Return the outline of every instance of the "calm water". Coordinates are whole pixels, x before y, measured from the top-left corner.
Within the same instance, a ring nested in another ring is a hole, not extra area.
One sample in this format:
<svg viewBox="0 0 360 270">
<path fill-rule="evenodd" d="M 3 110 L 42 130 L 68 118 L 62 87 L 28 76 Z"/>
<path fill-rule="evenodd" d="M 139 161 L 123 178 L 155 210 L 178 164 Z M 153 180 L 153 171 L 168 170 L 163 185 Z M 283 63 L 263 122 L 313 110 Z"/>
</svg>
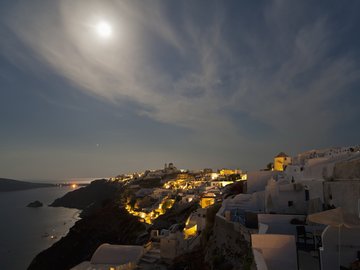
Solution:
<svg viewBox="0 0 360 270">
<path fill-rule="evenodd" d="M 78 218 L 79 211 L 75 209 L 46 207 L 55 199 L 72 190 L 70 187 L 54 187 L 50 188 L 43 188 L 24 191 L 6 192 L 0 192 L 0 270 L 22 270 L 27 268 L 33 258 L 41 251 L 49 247 L 68 232 Z M 27 204 L 36 200 L 43 202 L 44 206 L 40 208 L 30 208 L 26 207 Z M 55 239 L 51 239 L 51 235 L 55 236 Z"/>
</svg>

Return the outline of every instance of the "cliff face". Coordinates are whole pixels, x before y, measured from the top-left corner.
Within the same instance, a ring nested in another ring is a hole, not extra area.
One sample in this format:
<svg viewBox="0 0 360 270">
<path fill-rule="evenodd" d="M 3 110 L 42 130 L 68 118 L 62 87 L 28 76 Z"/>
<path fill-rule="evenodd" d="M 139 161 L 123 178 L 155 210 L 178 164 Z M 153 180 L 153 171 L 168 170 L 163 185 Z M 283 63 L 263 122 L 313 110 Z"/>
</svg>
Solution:
<svg viewBox="0 0 360 270">
<path fill-rule="evenodd" d="M 139 219 L 131 215 L 122 207 L 121 199 L 121 195 L 124 190 L 121 185 L 104 180 L 97 180 L 85 187 L 68 193 L 64 196 L 54 201 L 51 206 L 58 207 L 58 206 L 82 209 L 87 215 L 82 215 L 82 219 L 76 222 L 67 235 L 54 244 L 49 248 L 36 256 L 31 263 L 28 269 L 40 270 L 45 269 L 63 270 L 69 269 L 86 260 L 90 260 L 92 255 L 99 246 L 104 243 L 130 245 L 137 244 L 138 236 L 146 232 L 146 226 L 137 220 Z"/>
<path fill-rule="evenodd" d="M 73 191 L 66 194 L 62 197 L 55 200 L 50 206 L 55 207 L 59 207 L 76 208 L 82 210 L 81 217 L 89 215 L 97 209 L 101 208 L 104 201 L 112 199 L 116 197 L 118 190 L 116 184 L 111 183 L 106 180 L 105 179 L 92 181 L 90 185 Z"/>
<path fill-rule="evenodd" d="M 138 236 L 145 231 L 145 227 L 143 223 L 139 222 L 138 219 L 128 214 L 126 210 L 119 207 L 115 202 L 111 202 L 103 208 L 102 208 L 92 215 L 77 221 L 66 236 L 62 238 L 52 246 L 35 257 L 28 268 L 30 270 L 38 270 L 45 269 L 62 270 L 69 269 L 86 260 L 90 260 L 97 247 L 104 243 L 131 245 L 135 244 Z"/>
</svg>

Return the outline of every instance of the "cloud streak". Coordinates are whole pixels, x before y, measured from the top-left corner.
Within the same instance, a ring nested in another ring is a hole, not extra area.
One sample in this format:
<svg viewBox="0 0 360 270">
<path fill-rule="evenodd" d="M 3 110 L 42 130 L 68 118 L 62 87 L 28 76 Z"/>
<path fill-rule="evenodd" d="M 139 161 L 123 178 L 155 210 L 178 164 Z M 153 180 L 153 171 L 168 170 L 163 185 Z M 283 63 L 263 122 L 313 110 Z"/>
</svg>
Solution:
<svg viewBox="0 0 360 270">
<path fill-rule="evenodd" d="M 210 3 L 215 8 L 200 21 L 186 4 L 177 4 L 177 19 L 173 21 L 174 7 L 163 1 L 153 1 L 149 5 L 139 1 L 78 1 L 74 4 L 67 1 L 51 2 L 33 1 L 16 7 L 7 19 L 7 24 L 20 39 L 31 48 L 42 61 L 89 94 L 121 106 L 124 102 L 135 102 L 138 114 L 167 124 L 180 126 L 196 132 L 206 130 L 219 137 L 227 134 L 232 140 L 247 141 L 243 133 L 247 127 L 234 116 L 239 113 L 257 123 L 264 123 L 273 129 L 286 129 L 301 133 L 310 140 L 314 129 L 320 127 L 325 132 L 335 125 L 342 112 L 331 107 L 335 100 L 360 80 L 359 66 L 350 53 L 332 54 L 335 34 L 331 29 L 326 14 L 307 20 L 299 16 L 288 16 L 298 9 L 306 10 L 306 5 L 293 7 L 285 1 L 275 1 L 262 7 L 261 18 L 247 27 L 240 25 L 248 25 L 242 15 L 229 21 L 227 14 L 232 7 L 226 7 L 220 2 Z M 107 18 L 114 26 L 115 37 L 107 43 L 97 39 L 91 28 L 98 18 Z M 229 28 L 234 27 L 234 31 L 229 35 Z"/>
</svg>

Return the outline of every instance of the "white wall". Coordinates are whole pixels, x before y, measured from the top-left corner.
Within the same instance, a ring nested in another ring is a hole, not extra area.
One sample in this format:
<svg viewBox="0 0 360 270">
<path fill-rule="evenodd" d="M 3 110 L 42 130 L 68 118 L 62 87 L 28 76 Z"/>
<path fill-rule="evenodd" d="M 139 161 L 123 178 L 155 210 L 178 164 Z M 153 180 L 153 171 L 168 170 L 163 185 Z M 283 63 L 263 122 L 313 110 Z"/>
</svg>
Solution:
<svg viewBox="0 0 360 270">
<path fill-rule="evenodd" d="M 186 248 L 186 244 L 184 240 L 183 234 L 180 232 L 175 232 L 177 233 L 172 233 L 167 236 L 160 239 L 160 256 L 163 258 L 168 259 L 172 259 L 182 254 Z"/>
<path fill-rule="evenodd" d="M 324 180 L 322 179 L 316 179 L 312 180 L 303 180 L 297 181 L 300 183 L 304 185 L 304 186 L 308 186 L 309 190 L 309 200 L 319 198 L 323 203 L 324 201 L 324 193 L 323 186 Z"/>
<path fill-rule="evenodd" d="M 296 218 L 300 220 L 305 220 L 305 215 L 290 215 L 270 214 L 258 214 L 258 222 L 261 223 L 266 224 L 269 226 L 267 232 L 269 234 L 279 234 L 292 235 L 296 235 L 296 225 L 289 223 L 292 219 Z"/>
<path fill-rule="evenodd" d="M 277 175 L 281 173 L 280 172 L 274 171 L 255 171 L 253 172 L 248 172 L 247 177 L 247 193 L 252 193 L 257 191 L 261 191 L 265 190 L 265 186 L 267 185 L 268 180 Z"/>
<path fill-rule="evenodd" d="M 252 244 L 252 248 L 258 250 L 262 254 L 265 261 L 268 269 L 271 270 L 287 269 L 288 270 L 297 270 L 297 260 L 295 238 L 291 235 L 283 235 L 261 234 L 252 234 L 251 237 Z"/>
<path fill-rule="evenodd" d="M 302 172 L 301 167 L 303 166 L 297 165 L 288 165 L 286 168 L 285 172 L 288 180 L 292 180 L 292 177 L 295 181 L 302 178 Z"/>
<path fill-rule="evenodd" d="M 359 210 L 358 201 L 360 198 L 360 180 L 356 181 L 349 181 L 327 182 L 324 183 L 324 190 L 326 198 L 326 203 L 329 203 L 329 196 L 331 193 L 333 200 L 332 198 L 332 202 L 335 207 L 340 207 L 344 208 L 348 212 L 359 216 Z"/>
<path fill-rule="evenodd" d="M 321 253 L 321 257 L 322 269 L 327 270 L 339 270 L 339 251 L 338 247 L 339 241 L 339 228 L 335 227 L 327 227 L 324 231 L 322 235 L 322 243 L 323 245 Z M 360 228 L 356 229 L 349 229 L 344 227 L 340 227 L 340 257 L 341 265 L 346 267 L 350 266 L 351 262 L 356 261 L 357 253 L 360 249 Z"/>
<path fill-rule="evenodd" d="M 318 180 L 300 180 L 290 183 L 286 180 L 280 180 L 278 181 L 270 180 L 267 185 L 265 189 L 265 213 L 273 212 L 281 214 L 306 214 L 308 210 L 308 204 L 310 200 L 315 200 L 316 199 L 320 200 L 320 205 L 321 209 L 324 202 L 324 194 L 323 185 L 324 179 Z M 306 189 L 310 190 L 309 191 L 309 200 L 306 202 Z M 289 207 L 288 202 L 292 201 L 293 205 Z"/>
<path fill-rule="evenodd" d="M 268 186 L 266 187 L 265 194 L 265 202 L 266 212 L 272 212 L 286 214 L 305 214 L 307 210 L 305 200 L 305 190 L 298 184 L 281 184 L 274 181 L 270 181 Z M 288 203 L 290 201 L 294 204 L 289 207 Z M 296 188 L 295 190 L 295 186 L 301 189 Z"/>
<path fill-rule="evenodd" d="M 250 194 L 239 194 L 237 195 L 233 198 L 229 198 L 223 201 L 222 205 L 226 210 L 233 209 L 240 209 L 246 211 L 265 211 L 265 193 L 266 192 L 262 191 L 261 192 L 257 192 Z"/>
<path fill-rule="evenodd" d="M 189 228 L 195 225 L 197 225 L 197 229 L 198 231 L 202 231 L 205 229 L 206 223 L 206 218 L 207 208 L 198 208 L 195 212 L 191 213 L 191 214 L 189 218 L 189 222 L 187 226 L 185 227 Z"/>
</svg>

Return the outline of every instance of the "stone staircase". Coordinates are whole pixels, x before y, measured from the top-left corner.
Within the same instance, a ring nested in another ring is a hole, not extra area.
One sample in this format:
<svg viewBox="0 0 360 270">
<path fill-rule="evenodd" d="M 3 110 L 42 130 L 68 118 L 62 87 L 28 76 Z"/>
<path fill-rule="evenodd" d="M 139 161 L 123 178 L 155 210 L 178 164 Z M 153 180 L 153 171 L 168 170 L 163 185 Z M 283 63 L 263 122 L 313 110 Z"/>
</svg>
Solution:
<svg viewBox="0 0 360 270">
<path fill-rule="evenodd" d="M 158 262 L 156 261 L 160 260 L 160 247 L 159 243 L 153 242 L 152 241 L 151 246 L 146 253 L 142 256 L 141 261 L 152 264 L 153 263 Z"/>
</svg>

